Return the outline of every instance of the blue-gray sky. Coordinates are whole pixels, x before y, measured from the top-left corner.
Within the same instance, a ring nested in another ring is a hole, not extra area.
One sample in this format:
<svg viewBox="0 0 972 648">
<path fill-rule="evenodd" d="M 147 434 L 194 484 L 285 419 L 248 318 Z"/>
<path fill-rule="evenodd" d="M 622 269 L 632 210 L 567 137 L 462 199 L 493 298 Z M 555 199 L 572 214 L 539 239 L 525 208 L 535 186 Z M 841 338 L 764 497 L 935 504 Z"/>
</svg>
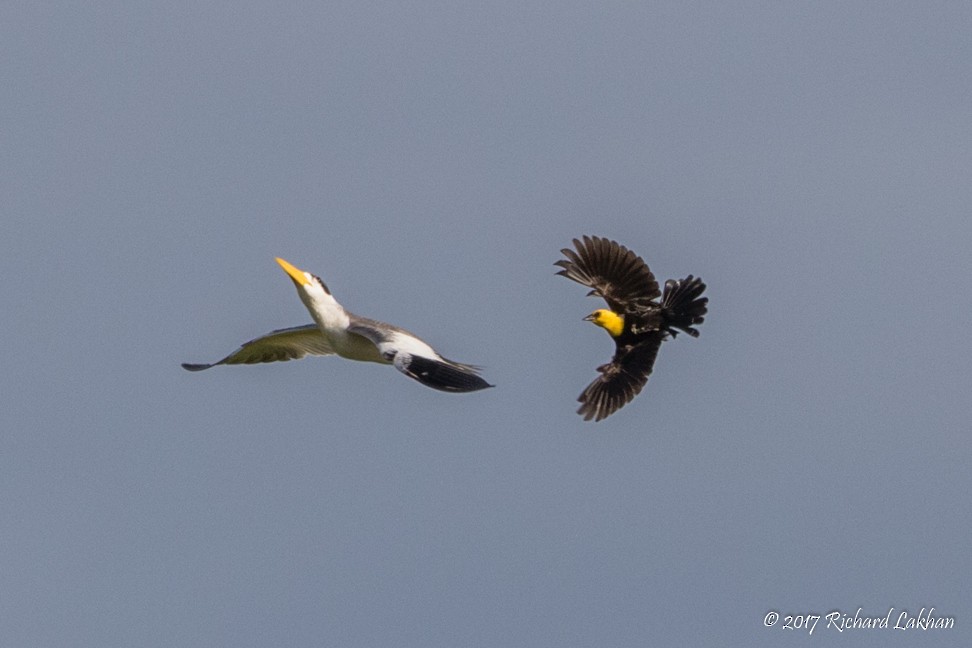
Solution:
<svg viewBox="0 0 972 648">
<path fill-rule="evenodd" d="M 0 10 L 0 158 L 3 369 L 0 373 L 0 644 L 7 646 L 523 646 L 782 645 L 955 646 L 972 641 L 971 346 L 972 238 L 972 11 L 967 3 L 536 3 L 125 3 L 5 3 Z M 599 425 L 575 415 L 576 396 L 612 352 L 610 338 L 580 319 L 599 303 L 553 272 L 559 249 L 583 233 L 613 237 L 640 253 L 661 279 L 694 273 L 709 283 L 710 313 L 699 338 L 665 343 L 648 386 L 637 400 Z M 454 359 L 483 365 L 495 389 L 465 396 L 436 393 L 384 367 L 330 358 L 189 374 L 178 363 L 215 360 L 257 334 L 311 321 L 274 255 L 318 273 L 350 310 L 408 327 Z M 767 612 L 897 614 L 931 607 L 956 621 L 950 632 L 817 629 L 812 637 L 762 623 Z"/>
</svg>

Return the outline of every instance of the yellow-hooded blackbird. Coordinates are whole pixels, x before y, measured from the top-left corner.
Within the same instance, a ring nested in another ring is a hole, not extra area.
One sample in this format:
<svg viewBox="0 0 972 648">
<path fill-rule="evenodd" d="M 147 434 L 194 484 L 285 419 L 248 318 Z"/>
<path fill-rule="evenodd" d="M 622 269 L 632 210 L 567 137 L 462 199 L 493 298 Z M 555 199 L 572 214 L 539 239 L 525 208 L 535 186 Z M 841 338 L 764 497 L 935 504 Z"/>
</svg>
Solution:
<svg viewBox="0 0 972 648">
<path fill-rule="evenodd" d="M 616 348 L 612 361 L 597 368 L 600 374 L 577 398 L 581 405 L 577 412 L 587 420 L 600 421 L 613 413 L 633 399 L 646 384 L 662 342 L 670 335 L 673 339 L 680 330 L 696 338 L 700 334 L 693 325 L 701 324 L 707 311 L 708 298 L 701 296 L 707 286 L 701 280 L 690 275 L 682 280 L 667 280 L 662 293 L 653 274 L 643 260 L 630 250 L 614 241 L 594 236 L 584 236 L 583 240 L 573 239 L 575 251 L 566 247 L 562 252 L 566 258 L 554 263 L 562 269 L 556 273 L 593 289 L 587 294 L 602 297 L 610 308 L 596 310 L 584 319 L 604 328 L 613 338 Z"/>
</svg>

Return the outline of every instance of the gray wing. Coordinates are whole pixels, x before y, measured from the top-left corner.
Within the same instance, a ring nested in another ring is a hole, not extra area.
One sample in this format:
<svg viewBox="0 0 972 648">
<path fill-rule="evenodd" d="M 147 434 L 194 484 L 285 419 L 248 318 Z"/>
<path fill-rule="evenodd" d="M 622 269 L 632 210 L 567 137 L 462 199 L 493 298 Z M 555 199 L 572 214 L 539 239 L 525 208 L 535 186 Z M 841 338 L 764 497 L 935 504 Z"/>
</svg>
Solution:
<svg viewBox="0 0 972 648">
<path fill-rule="evenodd" d="M 310 355 L 322 356 L 336 353 L 315 323 L 303 326 L 280 329 L 245 343 L 236 351 L 219 361 L 211 364 L 199 364 L 183 363 L 182 368 L 191 371 L 200 371 L 217 365 L 248 364 L 264 363 L 297 359 Z"/>
<path fill-rule="evenodd" d="M 358 316 L 354 316 L 354 323 L 348 326 L 347 332 L 358 335 L 370 341 L 377 347 L 390 342 L 394 333 L 405 331 L 391 325 Z"/>
</svg>

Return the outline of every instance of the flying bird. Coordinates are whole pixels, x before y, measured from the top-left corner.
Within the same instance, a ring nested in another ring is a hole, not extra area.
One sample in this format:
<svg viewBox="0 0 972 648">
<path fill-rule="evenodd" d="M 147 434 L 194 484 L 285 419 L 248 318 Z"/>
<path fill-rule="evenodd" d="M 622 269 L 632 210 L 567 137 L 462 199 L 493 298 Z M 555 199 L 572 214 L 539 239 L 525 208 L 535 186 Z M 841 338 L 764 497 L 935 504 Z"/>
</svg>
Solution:
<svg viewBox="0 0 972 648">
<path fill-rule="evenodd" d="M 337 302 L 326 285 L 319 277 L 299 269 L 281 258 L 275 259 L 295 284 L 299 296 L 314 320 L 314 324 L 276 330 L 243 344 L 240 348 L 221 360 L 210 364 L 183 363 L 182 367 L 190 371 L 199 371 L 218 365 L 250 364 L 292 360 L 311 355 L 336 355 L 353 360 L 390 364 L 406 375 L 431 388 L 448 392 L 471 392 L 493 386 L 478 375 L 479 367 L 446 359 L 425 342 L 413 334 L 397 326 L 351 314 Z"/>
<path fill-rule="evenodd" d="M 578 398 L 581 405 L 577 412 L 587 420 L 600 421 L 630 402 L 644 387 L 652 370 L 661 343 L 670 336 L 674 339 L 679 331 L 698 338 L 699 332 L 694 326 L 703 323 L 709 299 L 701 296 L 706 287 L 702 280 L 691 275 L 683 279 L 666 281 L 663 295 L 651 270 L 638 255 L 614 241 L 594 236 L 584 236 L 583 240 L 573 239 L 575 250 L 566 248 L 561 251 L 566 258 L 554 263 L 562 268 L 557 273 L 592 289 L 587 295 L 604 298 L 609 308 L 596 310 L 583 319 L 605 329 L 615 341 L 615 354 L 610 362 L 598 367 L 599 376 L 587 386 Z"/>
</svg>

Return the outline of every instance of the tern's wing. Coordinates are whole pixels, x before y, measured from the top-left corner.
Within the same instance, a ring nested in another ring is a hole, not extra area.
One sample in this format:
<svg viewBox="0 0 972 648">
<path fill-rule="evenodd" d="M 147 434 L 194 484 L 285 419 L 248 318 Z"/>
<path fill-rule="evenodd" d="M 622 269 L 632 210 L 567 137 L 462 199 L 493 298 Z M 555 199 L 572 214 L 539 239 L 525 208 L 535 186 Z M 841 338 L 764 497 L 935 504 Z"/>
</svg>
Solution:
<svg viewBox="0 0 972 648">
<path fill-rule="evenodd" d="M 190 371 L 199 371 L 218 365 L 265 363 L 303 358 L 308 355 L 330 355 L 336 353 L 315 323 L 302 326 L 276 330 L 270 333 L 245 343 L 236 351 L 219 361 L 211 364 L 197 364 L 183 363 L 182 367 Z"/>
<path fill-rule="evenodd" d="M 399 328 L 379 322 L 359 318 L 356 322 L 348 327 L 348 331 L 366 338 L 375 344 L 382 356 L 404 374 L 433 389 L 450 392 L 472 392 L 492 386 L 477 374 L 476 367 L 451 361 L 442 357 L 427 344 L 412 334 Z"/>
</svg>

